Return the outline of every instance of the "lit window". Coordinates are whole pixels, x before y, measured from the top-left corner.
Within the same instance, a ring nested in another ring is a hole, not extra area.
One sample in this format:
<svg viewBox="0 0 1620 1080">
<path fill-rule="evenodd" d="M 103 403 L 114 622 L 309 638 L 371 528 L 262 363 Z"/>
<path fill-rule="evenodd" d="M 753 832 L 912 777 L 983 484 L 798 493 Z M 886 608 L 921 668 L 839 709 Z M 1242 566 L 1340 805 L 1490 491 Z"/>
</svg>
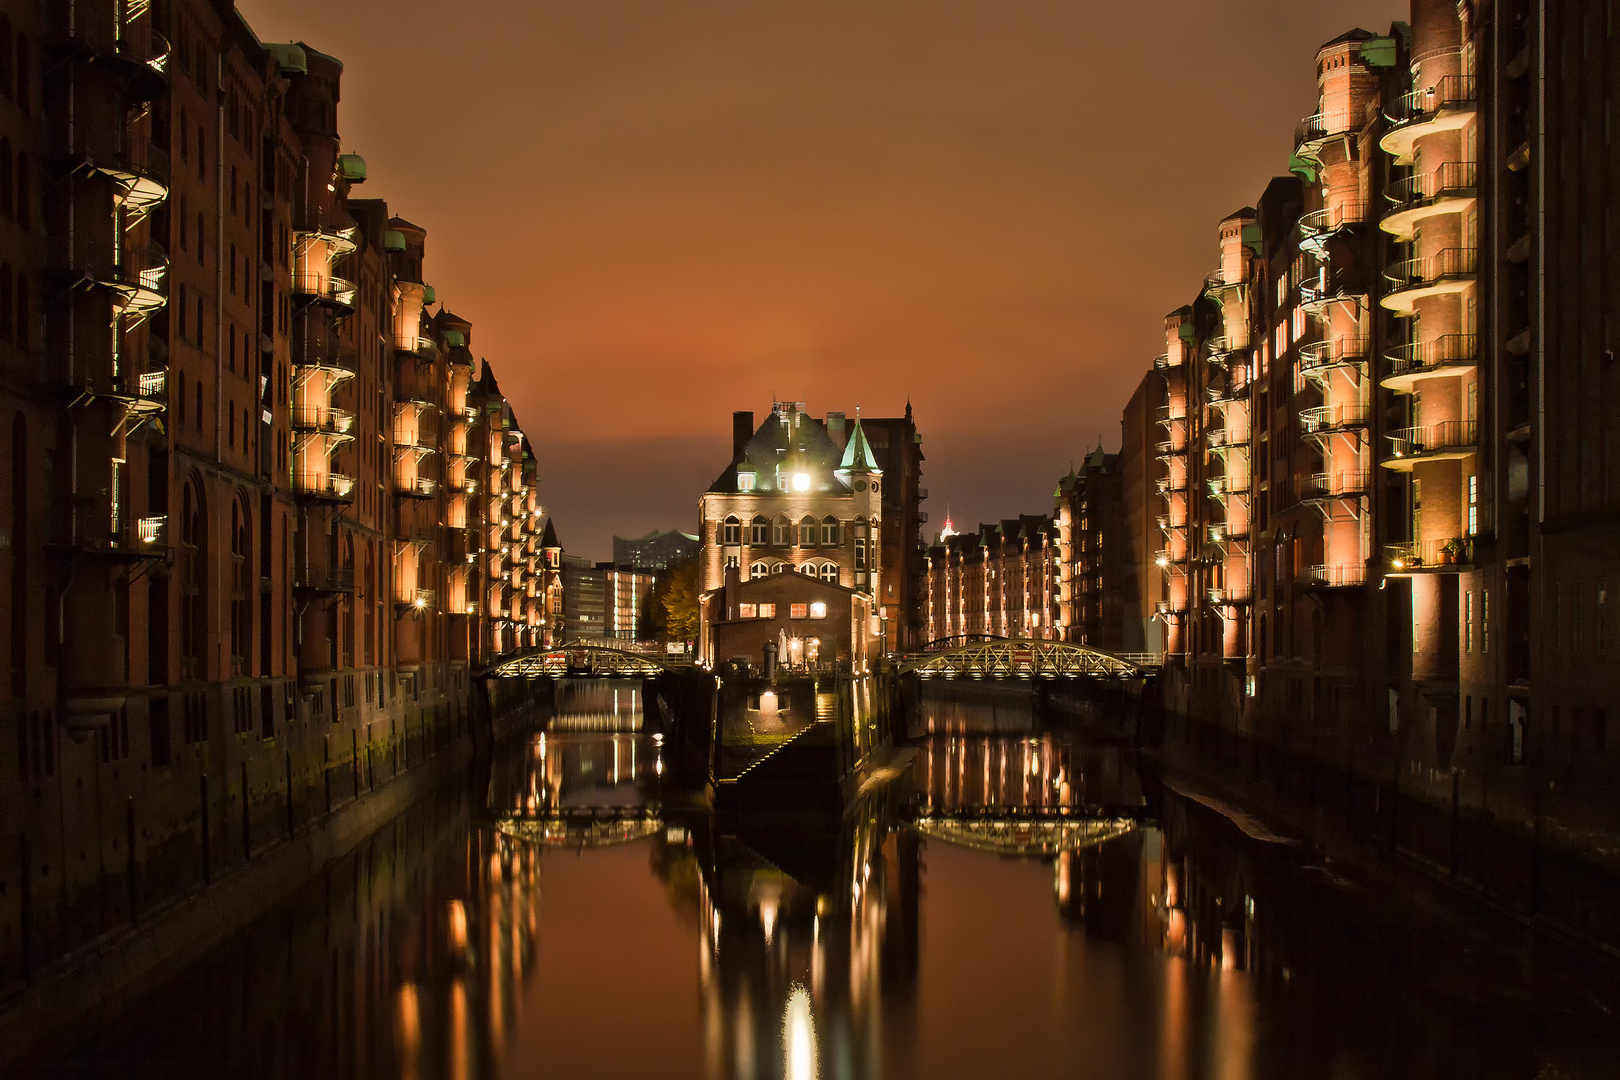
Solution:
<svg viewBox="0 0 1620 1080">
<path fill-rule="evenodd" d="M 799 565 L 796 569 L 798 573 L 811 577 L 815 577 L 817 573 L 815 566 L 807 563 Z"/>
<path fill-rule="evenodd" d="M 759 618 L 766 619 L 774 619 L 776 616 L 776 603 L 759 603 L 758 608 Z"/>
<path fill-rule="evenodd" d="M 839 524 L 836 518 L 829 515 L 822 520 L 821 540 L 822 546 L 837 546 L 839 542 Z"/>
<path fill-rule="evenodd" d="M 741 619 L 752 619 L 757 617 L 757 605 L 750 603 L 739 603 L 738 617 Z"/>
<path fill-rule="evenodd" d="M 738 545 L 741 541 L 741 522 L 735 517 L 729 517 L 723 522 L 722 535 L 722 542 L 727 545 Z"/>
<path fill-rule="evenodd" d="M 750 577 L 762 577 L 768 575 L 770 571 L 768 564 L 762 561 L 757 561 L 750 565 Z"/>
<path fill-rule="evenodd" d="M 799 546 L 804 547 L 816 547 L 817 535 L 817 524 L 813 518 L 807 516 L 801 520 L 799 527 Z"/>
<path fill-rule="evenodd" d="M 813 619 L 825 619 L 827 612 L 827 607 L 825 603 L 821 602 L 815 602 L 809 605 L 809 616 Z"/>
<path fill-rule="evenodd" d="M 831 563 L 827 563 L 822 565 L 820 572 L 821 579 L 830 583 L 837 584 L 839 576 L 839 570 L 836 564 Z"/>
<path fill-rule="evenodd" d="M 738 475 L 738 488 L 740 492 L 748 493 L 755 490 L 756 474 L 752 471 L 745 471 L 739 470 Z"/>
<path fill-rule="evenodd" d="M 805 603 L 794 603 L 790 605 L 790 617 L 793 619 L 804 619 L 808 617 L 808 613 L 809 605 Z"/>
</svg>

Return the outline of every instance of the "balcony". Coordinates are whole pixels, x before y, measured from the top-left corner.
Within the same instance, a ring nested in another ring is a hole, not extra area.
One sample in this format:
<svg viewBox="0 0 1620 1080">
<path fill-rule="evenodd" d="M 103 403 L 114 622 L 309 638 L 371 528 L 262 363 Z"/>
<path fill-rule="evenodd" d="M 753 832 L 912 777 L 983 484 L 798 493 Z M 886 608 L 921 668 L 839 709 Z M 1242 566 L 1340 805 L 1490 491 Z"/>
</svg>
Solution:
<svg viewBox="0 0 1620 1080">
<path fill-rule="evenodd" d="M 345 504 L 353 502 L 354 477 L 328 472 L 305 471 L 294 474 L 294 490 L 297 495 L 308 500 L 338 504 Z"/>
<path fill-rule="evenodd" d="M 319 246 L 325 247 L 324 255 L 328 266 L 356 250 L 358 227 L 344 210 L 334 211 L 335 222 L 326 221 L 324 208 L 312 205 L 307 209 L 305 222 L 295 229 L 297 262 L 302 264 L 309 253 Z M 300 273 L 319 273 L 300 265 Z"/>
<path fill-rule="evenodd" d="M 1317 279 L 1299 284 L 1300 307 L 1313 317 L 1322 317 L 1332 305 L 1342 303 L 1360 307 L 1366 297 L 1366 290 L 1352 285 L 1347 274 L 1330 272 L 1330 268 L 1324 265 Z"/>
<path fill-rule="evenodd" d="M 293 289 L 295 293 L 332 307 L 342 314 L 349 314 L 354 309 L 357 287 L 354 283 L 331 274 L 305 271 L 294 275 Z"/>
<path fill-rule="evenodd" d="M 1160 600 L 1155 603 L 1155 612 L 1157 616 L 1166 617 L 1182 615 L 1187 611 L 1187 604 L 1185 600 L 1173 600 Z"/>
<path fill-rule="evenodd" d="M 1398 471 L 1411 471 L 1417 464 L 1434 461 L 1459 460 L 1475 455 L 1477 440 L 1476 424 L 1472 421 L 1448 421 L 1436 424 L 1403 428 L 1387 433 L 1392 445 L 1390 456 L 1382 462 L 1382 466 Z"/>
<path fill-rule="evenodd" d="M 1250 488 L 1250 481 L 1248 477 L 1242 476 L 1222 476 L 1208 479 L 1206 483 L 1210 497 L 1224 504 L 1229 499 L 1233 496 L 1248 494 Z"/>
<path fill-rule="evenodd" d="M 1186 454 L 1187 448 L 1185 439 L 1170 439 L 1156 443 L 1157 456 L 1158 460 L 1168 460 L 1173 457 L 1180 457 Z"/>
<path fill-rule="evenodd" d="M 110 178 L 117 187 L 116 199 L 125 211 L 137 221 L 169 195 L 171 162 L 168 154 L 150 140 L 113 131 L 79 134 L 59 145 L 58 155 L 71 165 L 92 170 Z"/>
<path fill-rule="evenodd" d="M 1343 368 L 1355 368 L 1365 364 L 1370 356 L 1370 341 L 1366 338 L 1340 338 L 1313 342 L 1297 346 L 1297 353 L 1302 374 L 1319 382 L 1323 381 L 1335 370 Z"/>
<path fill-rule="evenodd" d="M 1252 591 L 1248 585 L 1239 585 L 1213 588 L 1207 589 L 1206 598 L 1209 604 L 1217 606 L 1236 606 L 1248 604 L 1252 599 Z"/>
<path fill-rule="evenodd" d="M 1158 407 L 1155 414 L 1155 422 L 1161 426 L 1168 426 L 1175 423 L 1185 422 L 1186 418 L 1185 406 L 1176 406 L 1166 405 Z"/>
<path fill-rule="evenodd" d="M 330 374 L 333 384 L 356 376 L 358 368 L 358 357 L 354 350 L 318 336 L 303 339 L 300 343 L 301 347 L 294 355 L 294 364 L 297 369 L 318 370 Z"/>
<path fill-rule="evenodd" d="M 1225 452 L 1235 449 L 1246 448 L 1250 442 L 1246 425 L 1240 425 L 1229 419 L 1224 427 L 1206 430 L 1205 435 L 1205 444 L 1209 449 L 1219 452 Z"/>
<path fill-rule="evenodd" d="M 1390 206 L 1380 223 L 1381 228 L 1403 243 L 1410 243 L 1418 226 L 1426 219 L 1438 215 L 1464 213 L 1475 204 L 1478 166 L 1473 162 L 1446 162 L 1433 172 L 1411 176 L 1386 186 L 1385 197 Z"/>
<path fill-rule="evenodd" d="M 1301 238 L 1301 248 L 1320 259 L 1327 258 L 1327 244 L 1330 239 L 1345 229 L 1364 223 L 1369 217 L 1367 205 L 1361 202 L 1343 202 L 1329 205 L 1302 215 L 1298 222 Z"/>
<path fill-rule="evenodd" d="M 1156 356 L 1153 361 L 1154 370 L 1162 374 L 1166 374 L 1173 368 L 1181 366 L 1181 358 L 1179 354 L 1167 353 Z"/>
<path fill-rule="evenodd" d="M 121 71 L 128 82 L 125 98 L 130 105 L 155 99 L 163 93 L 168 84 L 168 65 L 171 49 L 166 37 L 150 27 L 153 19 L 137 21 L 134 14 L 120 12 L 121 6 L 107 0 L 80 0 L 75 4 L 47 4 L 41 8 L 44 15 L 43 37 L 49 41 L 82 49 Z M 139 28 L 143 23 L 147 28 L 143 35 Z"/>
<path fill-rule="evenodd" d="M 1391 126 L 1380 139 L 1380 147 L 1395 158 L 1397 164 L 1410 164 L 1414 157 L 1415 144 L 1418 139 L 1439 132 L 1458 129 L 1466 125 L 1475 110 L 1476 98 L 1475 76 L 1458 74 L 1442 77 L 1432 86 L 1411 92 L 1395 100 L 1384 112 Z"/>
<path fill-rule="evenodd" d="M 1155 565 L 1162 569 L 1171 570 L 1175 572 L 1184 572 L 1184 568 L 1187 561 L 1187 555 L 1183 553 L 1178 555 L 1170 548 L 1166 547 L 1159 550 L 1155 557 Z"/>
<path fill-rule="evenodd" d="M 305 596 L 334 595 L 349 595 L 355 591 L 355 578 L 353 569 L 315 569 L 303 568 L 298 573 L 294 588 L 296 592 Z"/>
<path fill-rule="evenodd" d="M 435 481 L 429 478 L 420 476 L 395 476 L 395 494 L 409 498 L 430 499 L 434 497 L 438 486 Z"/>
<path fill-rule="evenodd" d="M 1461 375 L 1474 368 L 1477 362 L 1478 340 L 1475 335 L 1451 334 L 1430 341 L 1402 346 L 1386 354 L 1390 372 L 1381 380 L 1381 386 L 1402 393 L 1411 393 L 1415 383 L 1421 379 L 1442 375 Z"/>
<path fill-rule="evenodd" d="M 1295 579 L 1297 585 L 1303 588 L 1313 590 L 1325 590 L 1361 587 L 1366 582 L 1366 567 L 1362 565 L 1349 564 L 1347 565 L 1319 565 L 1300 568 Z"/>
<path fill-rule="evenodd" d="M 1472 570 L 1473 540 L 1465 536 L 1387 544 L 1385 554 L 1389 564 L 1388 576 L 1405 576 L 1434 573 L 1457 573 Z"/>
<path fill-rule="evenodd" d="M 1308 437 L 1322 437 L 1364 429 L 1368 426 L 1369 410 L 1365 403 L 1332 404 L 1305 409 L 1299 412 L 1302 434 Z"/>
<path fill-rule="evenodd" d="M 1219 269 L 1206 276 L 1204 290 L 1204 294 L 1217 303 L 1221 303 L 1228 294 L 1240 295 L 1247 284 L 1241 277 L 1229 280 L 1224 270 Z"/>
<path fill-rule="evenodd" d="M 167 371 L 159 370 L 114 378 L 112 390 L 106 396 L 123 403 L 127 411 L 144 417 L 161 413 L 167 407 Z"/>
<path fill-rule="evenodd" d="M 344 440 L 352 438 L 350 433 L 355 418 L 352 412 L 328 406 L 293 406 L 290 426 L 296 431 L 323 435 Z"/>
<path fill-rule="evenodd" d="M 1163 532 L 1169 532 L 1186 528 L 1187 521 L 1184 515 L 1178 520 L 1167 514 L 1157 515 L 1156 522 L 1159 529 Z"/>
<path fill-rule="evenodd" d="M 84 496 L 70 496 L 67 502 L 57 505 L 47 519 L 44 541 L 47 546 L 89 555 L 98 555 L 124 560 L 167 559 L 166 539 L 167 515 L 159 515 L 113 522 L 109 505 L 99 500 Z"/>
<path fill-rule="evenodd" d="M 1156 482 L 1156 487 L 1161 495 L 1167 495 L 1184 492 L 1187 487 L 1186 477 L 1161 477 Z"/>
<path fill-rule="evenodd" d="M 1363 498 L 1369 493 L 1369 474 L 1364 470 L 1312 474 L 1299 482 L 1297 490 L 1300 502 L 1310 504 Z"/>
<path fill-rule="evenodd" d="M 1249 526 L 1245 523 L 1222 522 L 1208 525 L 1206 531 L 1208 542 L 1219 545 L 1246 542 L 1250 537 Z"/>
<path fill-rule="evenodd" d="M 1296 152 L 1301 157 L 1315 160 L 1323 146 L 1337 136 L 1349 133 L 1354 130 L 1351 111 L 1346 108 L 1328 112 L 1320 113 L 1307 117 L 1297 125 L 1294 139 Z"/>
</svg>

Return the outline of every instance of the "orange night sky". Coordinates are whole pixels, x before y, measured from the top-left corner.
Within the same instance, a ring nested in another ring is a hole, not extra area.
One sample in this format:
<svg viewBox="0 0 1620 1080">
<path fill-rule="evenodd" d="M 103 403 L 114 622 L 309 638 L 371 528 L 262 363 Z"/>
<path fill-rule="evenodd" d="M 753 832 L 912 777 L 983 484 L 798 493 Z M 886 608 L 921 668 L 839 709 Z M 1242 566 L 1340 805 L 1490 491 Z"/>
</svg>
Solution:
<svg viewBox="0 0 1620 1080">
<path fill-rule="evenodd" d="M 1295 122 L 1314 109 L 1314 48 L 1356 24 L 1381 31 L 1406 8 L 1402 0 L 1154 0 L 1108 5 L 1065 0 L 473 0 L 456 6 L 409 0 L 242 0 L 239 8 L 264 41 L 302 40 L 346 63 L 340 122 L 346 149 L 366 157 L 371 180 L 359 191 L 428 229 L 428 276 L 448 308 L 474 321 L 474 351 L 493 363 L 541 457 L 544 498 L 570 551 L 607 559 L 612 535 L 695 527 L 697 495 L 728 462 L 731 410 L 768 411 L 773 396 L 827 409 L 896 415 L 910 397 L 923 433 L 932 530 L 950 509 L 958 525 L 1048 509 L 1054 479 L 1099 438 L 1116 449 L 1120 409 L 1162 345 L 1161 315 L 1189 300 L 1216 259 L 1216 221 L 1254 199 L 1286 162 Z"/>
</svg>

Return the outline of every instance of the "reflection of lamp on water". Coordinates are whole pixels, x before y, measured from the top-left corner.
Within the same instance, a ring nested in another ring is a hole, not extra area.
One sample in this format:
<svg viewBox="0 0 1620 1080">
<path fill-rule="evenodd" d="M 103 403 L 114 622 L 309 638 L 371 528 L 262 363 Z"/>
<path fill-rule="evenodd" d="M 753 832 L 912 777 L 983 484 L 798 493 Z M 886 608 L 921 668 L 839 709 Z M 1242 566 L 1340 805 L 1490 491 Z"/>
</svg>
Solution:
<svg viewBox="0 0 1620 1080">
<path fill-rule="evenodd" d="M 784 1014 L 785 1080 L 812 1080 L 816 1075 L 816 1051 L 814 1026 L 809 993 L 804 987 L 795 985 L 789 994 Z"/>
<path fill-rule="evenodd" d="M 461 900 L 457 899 L 449 902 L 449 932 L 450 944 L 453 950 L 458 953 L 466 949 L 467 943 L 467 919 L 464 905 Z"/>
</svg>

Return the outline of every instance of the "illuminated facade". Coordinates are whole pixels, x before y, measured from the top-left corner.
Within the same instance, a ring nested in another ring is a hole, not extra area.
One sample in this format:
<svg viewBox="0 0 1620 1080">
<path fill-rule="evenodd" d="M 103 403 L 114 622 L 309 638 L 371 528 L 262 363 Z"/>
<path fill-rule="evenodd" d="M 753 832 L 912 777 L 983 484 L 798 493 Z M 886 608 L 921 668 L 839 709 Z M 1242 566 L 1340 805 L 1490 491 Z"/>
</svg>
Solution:
<svg viewBox="0 0 1620 1080">
<path fill-rule="evenodd" d="M 1130 617 L 1139 605 L 1137 576 L 1130 560 L 1125 508 L 1122 458 L 1117 454 L 1107 454 L 1100 448 L 1087 455 L 1080 470 L 1061 478 L 1055 491 L 1054 517 L 1058 534 L 1058 639 L 1111 651 L 1144 652 L 1140 622 Z"/>
<path fill-rule="evenodd" d="M 339 61 L 302 45 L 262 45 L 231 8 L 184 0 L 147 5 L 81 0 L 9 13 L 7 82 L 0 117 L 5 184 L 0 229 L 0 398 L 9 424 L 2 575 L 10 689 L 0 714 L 0 803 L 25 843 L 0 852 L 0 880 L 42 884 L 0 891 L 0 971 L 11 973 L 109 930 L 105 899 L 133 869 L 139 901 L 152 904 L 197 885 L 206 819 L 218 868 L 293 818 L 294 792 L 320 791 L 325 773 L 351 796 L 377 761 L 384 776 L 468 718 L 469 674 L 495 652 L 544 641 L 546 596 L 557 587 L 543 555 L 534 457 L 488 370 L 469 353 L 470 325 L 440 308 L 422 277 L 424 231 L 355 193 L 367 168 L 338 138 Z M 133 859 L 124 840 L 126 814 L 138 839 Z"/>
<path fill-rule="evenodd" d="M 1413 0 L 1410 25 L 1343 34 L 1317 51 L 1318 99 L 1296 130 L 1288 174 L 1217 226 L 1214 273 L 1165 321 L 1166 349 L 1125 417 L 1129 518 L 1143 492 L 1156 503 L 1159 538 L 1131 534 L 1131 563 L 1156 562 L 1161 579 L 1142 591 L 1172 662 L 1165 677 L 1171 712 L 1262 745 L 1282 763 L 1310 755 L 1401 778 L 1408 795 L 1437 805 L 1579 831 L 1620 825 L 1607 790 L 1607 719 L 1619 706 L 1606 585 L 1620 547 L 1613 519 L 1620 459 L 1607 428 L 1614 348 L 1608 268 L 1620 257 L 1601 222 L 1611 214 L 1613 143 L 1591 135 L 1593 111 L 1620 67 L 1614 28 L 1589 6 Z M 1154 409 L 1156 460 L 1137 466 L 1143 409 Z"/>
<path fill-rule="evenodd" d="M 800 403 L 777 403 L 768 418 L 756 429 L 750 411 L 733 414 L 733 461 L 700 498 L 699 588 L 701 610 L 699 652 L 710 663 L 716 662 L 709 625 L 720 609 L 711 602 L 733 572 L 738 582 L 785 573 L 802 575 L 874 598 L 885 596 L 881 559 L 886 475 L 879 465 L 858 417 L 849 425 L 843 413 L 830 413 L 824 421 L 809 415 Z M 880 617 L 872 635 L 883 637 L 885 620 Z"/>
<path fill-rule="evenodd" d="M 993 524 L 981 524 L 975 532 L 944 535 L 927 551 L 924 607 L 928 632 L 923 643 L 966 635 L 984 635 L 1013 638 L 1059 639 L 1061 630 L 1059 615 L 1061 562 L 1058 524 L 1045 515 L 1025 515 Z"/>
</svg>

